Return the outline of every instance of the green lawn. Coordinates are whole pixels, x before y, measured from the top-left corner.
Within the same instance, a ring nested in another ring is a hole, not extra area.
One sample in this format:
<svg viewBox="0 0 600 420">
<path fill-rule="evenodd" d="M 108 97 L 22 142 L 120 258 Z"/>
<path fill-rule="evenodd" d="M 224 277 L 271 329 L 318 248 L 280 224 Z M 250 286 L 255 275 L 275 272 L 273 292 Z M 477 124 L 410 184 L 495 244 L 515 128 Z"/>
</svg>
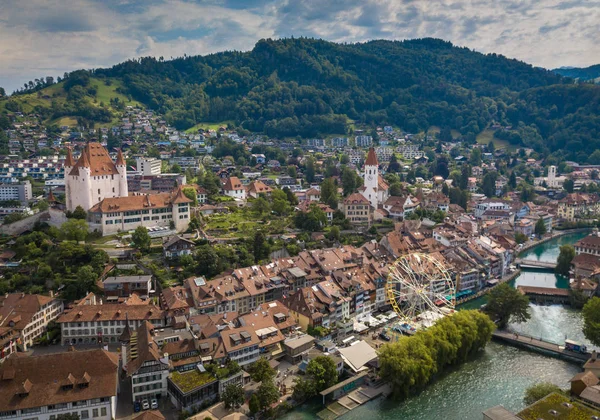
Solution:
<svg viewBox="0 0 600 420">
<path fill-rule="evenodd" d="M 476 139 L 477 143 L 486 145 L 493 140 L 494 145 L 496 149 L 502 149 L 507 148 L 512 151 L 515 147 L 506 141 L 498 138 L 494 138 L 494 134 L 495 130 L 490 129 L 486 129 L 477 135 Z"/>
<path fill-rule="evenodd" d="M 226 126 L 229 124 L 233 124 L 234 122 L 230 120 L 226 120 L 228 121 L 216 122 L 217 123 L 209 122 L 201 122 L 190 128 L 185 131 L 187 133 L 196 133 L 200 130 L 198 129 L 209 130 L 217 130 L 222 126 Z"/>
<path fill-rule="evenodd" d="M 582 404 L 576 403 L 572 403 L 568 397 L 555 393 L 553 393 L 517 414 L 524 420 L 588 420 L 595 416 L 600 416 L 600 412 L 587 407 Z M 551 414 L 550 410 L 555 410 L 559 414 Z M 570 408 L 562 404 L 565 403 L 571 404 Z"/>
<path fill-rule="evenodd" d="M 184 373 L 180 373 L 176 371 L 171 374 L 171 378 L 172 382 L 176 385 L 185 393 L 189 392 L 199 387 L 215 380 L 215 379 L 211 374 L 207 372 L 201 373 L 195 369 Z"/>
</svg>

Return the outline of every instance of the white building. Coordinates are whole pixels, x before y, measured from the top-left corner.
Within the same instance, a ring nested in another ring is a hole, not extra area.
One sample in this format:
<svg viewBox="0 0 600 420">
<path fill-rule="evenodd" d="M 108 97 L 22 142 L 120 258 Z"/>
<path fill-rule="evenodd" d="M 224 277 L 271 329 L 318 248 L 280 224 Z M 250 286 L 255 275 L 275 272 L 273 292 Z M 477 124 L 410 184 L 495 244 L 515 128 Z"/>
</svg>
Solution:
<svg viewBox="0 0 600 420">
<path fill-rule="evenodd" d="M 245 200 L 247 196 L 246 188 L 242 184 L 238 177 L 228 177 L 225 181 L 222 187 L 223 194 L 237 199 Z"/>
<path fill-rule="evenodd" d="M 355 137 L 355 143 L 356 147 L 369 147 L 371 146 L 373 141 L 372 136 L 364 135 L 360 135 Z"/>
<path fill-rule="evenodd" d="M 0 418 L 21 419 L 54 420 L 59 416 L 67 414 L 75 414 L 81 419 L 89 419 L 110 420 L 116 418 L 119 355 L 101 349 L 67 352 L 25 357 L 9 357 L 0 367 Z"/>
<path fill-rule="evenodd" d="M 66 201 L 67 210 L 72 211 L 79 205 L 86 211 L 106 198 L 123 197 L 128 197 L 126 164 L 120 149 L 115 163 L 112 161 L 106 149 L 99 143 L 88 143 L 77 162 L 74 162 L 70 149 L 64 164 Z"/>
<path fill-rule="evenodd" d="M 11 184 L 0 184 L 0 201 L 9 201 L 13 200 L 18 201 L 25 203 L 32 199 L 32 190 L 31 183 L 27 180 L 21 183 Z"/>
<path fill-rule="evenodd" d="M 104 236 L 120 232 L 133 230 L 139 226 L 143 226 L 147 228 L 156 227 L 171 227 L 171 222 L 178 233 L 187 230 L 190 220 L 190 205 L 192 201 L 184 195 L 181 186 L 169 193 L 148 194 L 125 197 L 107 198 L 89 209 L 89 229 L 98 229 Z"/>
<path fill-rule="evenodd" d="M 141 401 L 145 399 L 149 401 L 154 398 L 167 396 L 167 381 L 169 373 L 169 363 L 168 354 L 162 354 L 158 345 L 154 340 L 154 326 L 148 322 L 143 322 L 135 331 L 131 331 L 127 326 L 121 337 L 121 351 L 124 368 L 128 377 L 131 378 L 132 394 L 132 402 Z"/>
<path fill-rule="evenodd" d="M 164 311 L 160 310 L 157 306 L 144 304 L 134 305 L 112 304 L 102 305 L 82 305 L 76 306 L 70 311 L 61 316 L 57 321 L 61 328 L 62 345 L 93 344 L 101 343 L 105 344 L 118 342 L 120 337 L 127 325 L 131 328 L 136 328 L 147 321 L 158 327 L 164 327 L 165 323 Z"/>
<path fill-rule="evenodd" d="M 136 157 L 137 171 L 141 172 L 142 175 L 157 175 L 161 174 L 162 161 L 160 159 L 143 157 Z"/>
<path fill-rule="evenodd" d="M 494 211 L 511 211 L 510 202 L 499 200 L 485 200 L 477 204 L 474 210 L 474 214 L 477 219 L 481 219 L 484 213 L 489 210 Z"/>
<path fill-rule="evenodd" d="M 548 177 L 539 177 L 534 179 L 534 185 L 539 186 L 543 185 L 545 181 L 547 187 L 555 189 L 558 188 L 562 188 L 563 183 L 565 182 L 566 178 L 565 176 L 557 176 L 557 167 L 553 165 L 548 168 Z"/>
</svg>

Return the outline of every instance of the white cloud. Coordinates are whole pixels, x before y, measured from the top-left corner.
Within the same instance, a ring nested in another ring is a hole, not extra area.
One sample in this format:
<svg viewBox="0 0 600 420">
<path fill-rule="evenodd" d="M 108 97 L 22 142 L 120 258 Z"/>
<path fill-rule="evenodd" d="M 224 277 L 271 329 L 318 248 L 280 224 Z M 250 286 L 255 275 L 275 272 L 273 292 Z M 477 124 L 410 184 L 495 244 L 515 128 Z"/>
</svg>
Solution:
<svg viewBox="0 0 600 420">
<path fill-rule="evenodd" d="M 600 0 L 506 0 L 495 2 L 480 0 L 205 0 L 192 1 L 175 0 L 3 0 L 0 18 L 0 85 L 12 89 L 31 79 L 48 75 L 56 76 L 75 69 L 109 66 L 129 58 L 147 55 L 170 57 L 210 53 L 228 49 L 249 50 L 259 38 L 290 36 L 312 36 L 340 42 L 364 41 L 376 38 L 403 39 L 419 37 L 437 37 L 484 52 L 494 52 L 520 59 L 535 65 L 551 68 L 565 65 L 584 66 L 600 62 L 600 35 L 597 31 L 597 24 L 600 20 Z"/>
</svg>

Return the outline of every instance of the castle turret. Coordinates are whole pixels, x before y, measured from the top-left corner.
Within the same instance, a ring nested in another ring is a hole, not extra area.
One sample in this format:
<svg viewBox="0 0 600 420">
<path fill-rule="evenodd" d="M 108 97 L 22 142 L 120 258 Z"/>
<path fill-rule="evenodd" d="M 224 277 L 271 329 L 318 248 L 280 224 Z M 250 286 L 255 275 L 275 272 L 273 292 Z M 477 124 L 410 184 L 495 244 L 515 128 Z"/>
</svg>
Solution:
<svg viewBox="0 0 600 420">
<path fill-rule="evenodd" d="M 71 200 L 70 181 L 70 173 L 75 163 L 72 155 L 71 148 L 67 148 L 67 155 L 63 167 L 64 174 L 63 178 L 65 182 L 65 191 L 66 203 L 67 209 L 71 209 L 72 205 Z"/>
<path fill-rule="evenodd" d="M 93 205 L 91 192 L 92 186 L 92 181 L 91 166 L 87 148 L 85 148 L 82 153 L 82 155 L 78 164 L 78 170 L 79 178 L 81 182 L 80 185 L 82 189 L 80 193 L 82 198 L 81 201 L 81 205 L 86 212 Z"/>
<path fill-rule="evenodd" d="M 120 192 L 119 196 L 124 197 L 128 196 L 128 192 L 126 162 L 124 158 L 121 150 L 119 148 L 118 152 L 117 157 L 115 164 L 118 171 L 120 175 L 119 184 L 119 188 Z"/>
</svg>

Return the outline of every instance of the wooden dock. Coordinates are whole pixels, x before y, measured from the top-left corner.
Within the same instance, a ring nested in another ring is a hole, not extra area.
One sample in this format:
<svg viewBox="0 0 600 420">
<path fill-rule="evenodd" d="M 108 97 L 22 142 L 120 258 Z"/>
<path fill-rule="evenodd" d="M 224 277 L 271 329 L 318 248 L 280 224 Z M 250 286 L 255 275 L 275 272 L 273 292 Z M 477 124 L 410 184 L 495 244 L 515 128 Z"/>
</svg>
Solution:
<svg viewBox="0 0 600 420">
<path fill-rule="evenodd" d="M 317 415 L 321 420 L 334 420 L 342 416 L 357 407 L 369 401 L 377 398 L 383 395 L 388 395 L 391 391 L 390 385 L 382 381 L 379 381 L 371 385 L 364 385 L 349 393 L 341 397 L 336 401 L 328 405 L 324 410 L 320 411 Z"/>
<path fill-rule="evenodd" d="M 579 353 L 567 350 L 560 344 L 547 340 L 542 339 L 542 337 L 537 338 L 532 336 L 512 333 L 507 331 L 497 330 L 493 334 L 494 339 L 516 347 L 523 348 L 528 350 L 555 357 L 574 363 L 581 364 L 585 363 L 592 355 L 589 353 Z"/>
<path fill-rule="evenodd" d="M 545 303 L 554 304 L 570 304 L 570 296 L 569 289 L 550 288 L 529 286 L 518 286 L 516 290 L 529 297 L 531 302 L 545 304 Z"/>
</svg>

